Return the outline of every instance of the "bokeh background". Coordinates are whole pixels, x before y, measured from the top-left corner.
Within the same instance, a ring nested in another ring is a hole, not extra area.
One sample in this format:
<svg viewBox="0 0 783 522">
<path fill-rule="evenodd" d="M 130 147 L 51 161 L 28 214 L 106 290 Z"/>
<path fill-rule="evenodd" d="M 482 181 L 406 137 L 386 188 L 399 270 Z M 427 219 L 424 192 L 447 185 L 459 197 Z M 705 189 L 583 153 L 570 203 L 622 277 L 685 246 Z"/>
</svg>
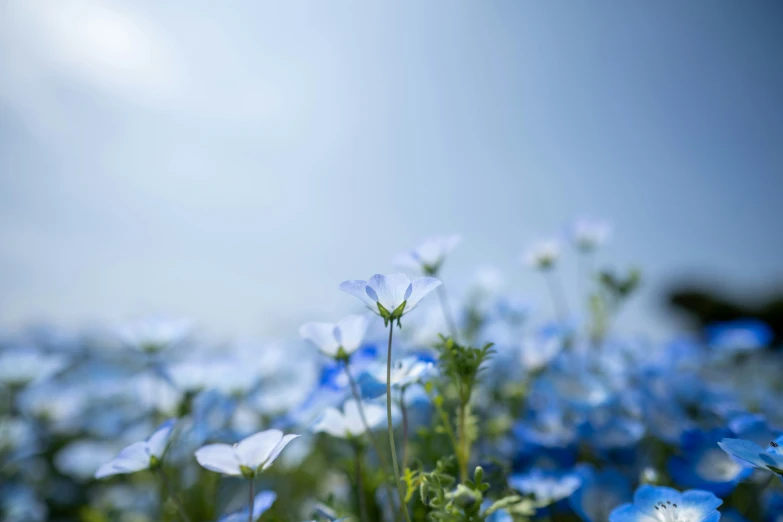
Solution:
<svg viewBox="0 0 783 522">
<path fill-rule="evenodd" d="M 5 329 L 43 320 L 67 327 L 154 313 L 193 317 L 213 332 L 291 337 L 302 320 L 336 318 L 356 305 L 335 289 L 339 281 L 391 270 L 391 255 L 432 234 L 461 232 L 465 239 L 442 275 L 455 292 L 476 267 L 490 263 L 504 272 L 507 286 L 547 308 L 545 285 L 519 262 L 519 255 L 533 239 L 559 233 L 568 221 L 585 213 L 611 219 L 617 232 L 601 255 L 621 268 L 634 263 L 643 269 L 646 283 L 619 323 L 618 329 L 662 337 L 676 327 L 675 317 L 667 312 L 668 294 L 684 281 L 739 299 L 764 300 L 783 282 L 781 223 L 783 219 L 783 4 L 775 1 L 599 2 L 417 2 L 178 2 L 98 0 L 1 0 L 0 5 L 0 318 Z M 578 269 L 566 258 L 562 273 L 571 291 Z"/>
</svg>

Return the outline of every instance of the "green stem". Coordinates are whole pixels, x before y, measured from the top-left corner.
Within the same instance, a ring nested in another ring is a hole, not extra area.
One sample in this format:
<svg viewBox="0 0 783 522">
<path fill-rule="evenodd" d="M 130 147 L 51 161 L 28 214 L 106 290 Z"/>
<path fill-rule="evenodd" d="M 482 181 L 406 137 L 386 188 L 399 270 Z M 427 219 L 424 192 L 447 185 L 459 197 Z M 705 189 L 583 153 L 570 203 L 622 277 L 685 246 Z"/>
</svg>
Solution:
<svg viewBox="0 0 783 522">
<path fill-rule="evenodd" d="M 408 462 L 408 449 L 409 429 L 407 408 L 405 404 L 405 388 L 404 385 L 401 389 L 400 398 L 400 405 L 402 416 L 403 441 L 402 456 L 402 469 L 406 471 Z"/>
<path fill-rule="evenodd" d="M 371 443 L 380 461 L 385 473 L 390 470 L 394 472 L 393 468 L 390 467 L 386 458 L 381 450 L 380 446 L 366 419 L 360 392 L 357 384 L 346 361 L 344 368 L 349 381 L 352 393 L 357 403 L 359 414 L 367 436 Z M 387 490 L 388 499 L 392 500 L 393 492 L 388 480 L 384 480 Z"/>
<path fill-rule="evenodd" d="M 163 466 L 158 466 L 157 469 L 158 474 L 169 496 L 174 503 L 182 519 L 186 522 L 190 522 L 183 505 L 178 497 L 174 492 L 168 477 L 162 467 Z"/>
<path fill-rule="evenodd" d="M 248 522 L 253 522 L 254 500 L 255 495 L 254 494 L 254 482 L 253 478 L 248 479 L 249 487 L 249 511 Z"/>
<path fill-rule="evenodd" d="M 363 456 L 361 446 L 359 442 L 356 442 L 355 446 L 356 458 L 355 468 L 357 487 L 358 502 L 361 520 L 363 522 L 369 522 L 366 504 L 366 497 L 363 474 L 362 461 Z"/>
<path fill-rule="evenodd" d="M 390 446 L 392 463 L 400 502 L 400 508 L 403 512 L 407 522 L 411 522 L 406 503 L 400 476 L 399 465 L 397 459 L 392 418 L 391 370 L 392 341 L 393 327 L 393 321 L 389 321 L 390 328 L 388 341 L 387 360 L 387 380 L 386 384 L 387 400 L 387 417 L 389 441 Z"/>
<path fill-rule="evenodd" d="M 430 399 L 438 414 L 441 420 L 442 425 L 450 440 L 461 469 L 462 463 L 461 465 L 462 459 L 458 442 L 450 423 L 448 416 L 443 409 L 440 403 L 434 395 L 430 393 Z"/>
<path fill-rule="evenodd" d="M 469 457 L 468 440 L 466 432 L 467 402 L 461 399 L 460 406 L 458 429 L 459 453 L 462 457 L 459 459 L 460 469 L 460 478 L 463 483 L 468 480 L 468 463 Z"/>
</svg>

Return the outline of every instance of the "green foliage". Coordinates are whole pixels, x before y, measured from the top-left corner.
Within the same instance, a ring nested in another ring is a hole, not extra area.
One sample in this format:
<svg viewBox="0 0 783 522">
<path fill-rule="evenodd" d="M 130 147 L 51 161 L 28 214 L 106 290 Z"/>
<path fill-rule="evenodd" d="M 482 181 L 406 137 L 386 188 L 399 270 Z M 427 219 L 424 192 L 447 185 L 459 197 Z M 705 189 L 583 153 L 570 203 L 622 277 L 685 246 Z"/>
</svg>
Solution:
<svg viewBox="0 0 783 522">
<path fill-rule="evenodd" d="M 441 341 L 436 347 L 439 352 L 439 363 L 442 375 L 457 387 L 460 402 L 467 404 L 469 401 L 480 374 L 485 369 L 481 366 L 495 353 L 492 348 L 493 344 L 489 343 L 480 348 L 460 345 L 453 338 L 441 336 Z"/>
</svg>

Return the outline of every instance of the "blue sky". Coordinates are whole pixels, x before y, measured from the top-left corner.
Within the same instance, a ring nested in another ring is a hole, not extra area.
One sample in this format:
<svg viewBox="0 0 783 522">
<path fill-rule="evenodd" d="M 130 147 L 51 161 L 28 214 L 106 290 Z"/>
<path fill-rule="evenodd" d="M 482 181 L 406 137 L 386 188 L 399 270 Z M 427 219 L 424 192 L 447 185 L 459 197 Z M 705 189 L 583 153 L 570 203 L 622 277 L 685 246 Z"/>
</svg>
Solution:
<svg viewBox="0 0 783 522">
<path fill-rule="evenodd" d="M 640 265 L 647 276 L 644 290 L 625 315 L 623 329 L 656 334 L 672 328 L 660 308 L 662 289 L 675 277 L 703 277 L 735 292 L 763 292 L 783 280 L 780 201 L 783 194 L 783 10 L 778 2 L 695 1 L 687 2 L 450 2 L 175 2 L 100 0 L 37 1 L 9 0 L 0 19 L 0 297 L 0 324 L 11 327 L 42 319 L 69 326 L 154 313 L 194 316 L 212 331 L 288 335 L 302 320 L 335 319 L 356 305 L 335 288 L 340 281 L 392 270 L 390 259 L 397 252 L 432 234 L 461 232 L 466 238 L 444 271 L 446 283 L 458 288 L 481 265 L 491 263 L 505 272 L 508 288 L 548 307 L 542 282 L 518 263 L 518 257 L 528 242 L 557 232 L 574 216 L 585 213 L 610 218 L 617 232 L 600 259 L 613 266 Z M 576 267 L 569 258 L 563 265 L 565 281 L 574 288 Z"/>
</svg>

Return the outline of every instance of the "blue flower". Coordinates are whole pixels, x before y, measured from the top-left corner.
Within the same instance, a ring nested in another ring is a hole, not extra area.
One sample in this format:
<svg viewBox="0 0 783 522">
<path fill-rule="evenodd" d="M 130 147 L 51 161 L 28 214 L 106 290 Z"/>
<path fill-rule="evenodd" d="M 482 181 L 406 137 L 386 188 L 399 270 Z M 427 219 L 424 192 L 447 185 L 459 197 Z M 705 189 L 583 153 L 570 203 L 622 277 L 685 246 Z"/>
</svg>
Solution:
<svg viewBox="0 0 783 522">
<path fill-rule="evenodd" d="M 672 457 L 668 463 L 669 472 L 673 480 L 681 486 L 708 490 L 720 497 L 733 491 L 737 484 L 749 476 L 752 470 L 743 466 L 717 447 L 717 443 L 730 431 L 717 429 L 709 431 L 692 430 L 683 434 L 681 444 L 682 455 Z"/>
<path fill-rule="evenodd" d="M 302 337 L 317 346 L 322 353 L 331 357 L 346 357 L 351 355 L 361 346 L 369 324 L 369 316 L 362 314 L 348 316 L 336 323 L 308 323 L 299 328 L 299 332 Z"/>
<path fill-rule="evenodd" d="M 725 353 L 734 353 L 759 349 L 768 346 L 773 338 L 773 332 L 767 324 L 755 319 L 742 319 L 738 320 L 714 324 L 708 327 L 706 332 L 709 346 L 713 349 Z"/>
<path fill-rule="evenodd" d="M 725 438 L 717 444 L 727 453 L 751 465 L 755 468 L 770 471 L 783 476 L 783 435 L 775 441 L 772 441 L 769 447 L 765 449 L 753 442 L 741 439 Z"/>
<path fill-rule="evenodd" d="M 272 491 L 262 491 L 255 495 L 252 520 L 256 520 L 272 506 L 277 497 L 276 493 Z M 249 513 L 249 505 L 239 510 L 228 514 L 220 518 L 218 522 L 247 522 Z"/>
<path fill-rule="evenodd" d="M 388 275 L 376 274 L 368 280 L 353 280 L 345 281 L 339 285 L 339 289 L 358 298 L 372 311 L 383 317 L 385 321 L 397 320 L 405 314 L 413 310 L 426 295 L 442 284 L 439 280 L 432 277 L 423 277 L 417 278 L 412 281 L 405 275 L 401 273 Z"/>
<path fill-rule="evenodd" d="M 386 413 L 384 408 L 375 404 L 363 402 L 361 406 L 364 414 L 364 420 L 357 401 L 350 399 L 344 403 L 342 411 L 330 407 L 325 410 L 313 427 L 313 432 L 324 432 L 339 438 L 348 438 L 357 437 L 363 434 L 368 426 L 371 429 L 378 425 L 385 419 Z M 366 419 L 367 425 L 363 424 Z"/>
<path fill-rule="evenodd" d="M 404 388 L 412 384 L 424 382 L 436 372 L 435 362 L 427 355 L 414 355 L 397 360 L 392 366 L 390 377 L 391 386 L 397 388 Z M 376 398 L 386 393 L 386 365 L 378 363 L 361 374 L 357 380 L 363 397 L 368 398 Z"/>
<path fill-rule="evenodd" d="M 607 520 L 612 510 L 621 504 L 631 499 L 631 488 L 628 480 L 620 473 L 611 469 L 604 470 L 599 472 L 591 468 L 584 468 L 583 473 L 583 484 L 569 499 L 570 506 L 583 522 L 602 522 Z"/>
<path fill-rule="evenodd" d="M 156 467 L 160 463 L 168 445 L 170 435 L 176 422 L 173 418 L 162 424 L 148 439 L 129 445 L 118 454 L 116 458 L 100 467 L 94 475 L 98 479 L 113 475 L 129 473 Z"/>
<path fill-rule="evenodd" d="M 399 254 L 394 258 L 393 263 L 401 268 L 408 268 L 419 269 L 426 275 L 435 275 L 439 270 L 446 256 L 461 242 L 462 238 L 459 234 L 454 234 L 450 235 L 429 238 L 414 249 Z"/>
<path fill-rule="evenodd" d="M 672 488 L 644 485 L 637 489 L 634 495 L 633 503 L 625 504 L 613 510 L 609 518 L 609 522 L 719 522 L 721 515 L 716 508 L 722 504 L 722 500 L 709 492 L 700 490 L 689 490 L 683 493 Z"/>
<path fill-rule="evenodd" d="M 511 475 L 508 480 L 510 486 L 521 493 L 534 495 L 538 506 L 542 507 L 566 498 L 575 492 L 582 484 L 582 476 L 574 471 L 556 471 L 534 468 L 530 472 Z"/>
</svg>

